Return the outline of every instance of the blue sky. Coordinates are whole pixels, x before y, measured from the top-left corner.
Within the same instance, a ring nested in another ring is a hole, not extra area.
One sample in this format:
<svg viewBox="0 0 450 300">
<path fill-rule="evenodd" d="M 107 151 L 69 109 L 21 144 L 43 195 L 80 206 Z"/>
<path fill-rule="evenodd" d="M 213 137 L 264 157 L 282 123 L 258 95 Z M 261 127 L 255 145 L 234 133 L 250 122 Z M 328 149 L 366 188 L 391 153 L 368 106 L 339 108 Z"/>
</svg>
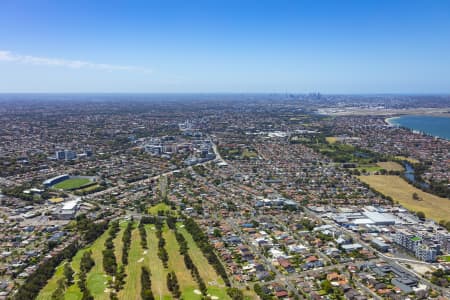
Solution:
<svg viewBox="0 0 450 300">
<path fill-rule="evenodd" d="M 265 1 L 239 0 L 180 0 L 137 1 L 63 0 L 1 0 L 0 5 L 0 92 L 302 92 L 343 93 L 450 93 L 450 1 L 343 0 L 325 1 L 319 0 Z"/>
</svg>

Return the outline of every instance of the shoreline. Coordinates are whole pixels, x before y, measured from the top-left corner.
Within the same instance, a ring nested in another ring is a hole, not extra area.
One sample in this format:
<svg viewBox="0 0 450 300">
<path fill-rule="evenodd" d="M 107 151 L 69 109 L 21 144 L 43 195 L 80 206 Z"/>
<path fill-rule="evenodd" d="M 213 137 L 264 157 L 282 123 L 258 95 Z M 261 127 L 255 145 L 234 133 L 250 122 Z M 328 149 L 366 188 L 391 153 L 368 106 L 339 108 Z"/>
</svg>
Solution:
<svg viewBox="0 0 450 300">
<path fill-rule="evenodd" d="M 399 117 L 401 116 L 396 116 L 394 117 L 385 118 L 384 121 L 386 123 L 390 126 L 397 126 L 399 125 L 391 121 L 401 118 Z"/>
<path fill-rule="evenodd" d="M 404 127 L 414 133 L 419 134 L 431 136 L 435 138 L 441 139 L 443 140 L 450 141 L 450 138 L 443 136 L 438 135 L 425 131 L 406 126 L 405 126 L 394 121 L 399 119 L 402 117 L 415 116 L 419 117 L 424 116 L 438 117 L 445 118 L 449 118 L 449 116 L 447 115 L 441 115 L 421 114 L 412 114 L 410 115 L 402 115 L 393 117 L 385 118 L 384 121 L 389 127 Z"/>
</svg>

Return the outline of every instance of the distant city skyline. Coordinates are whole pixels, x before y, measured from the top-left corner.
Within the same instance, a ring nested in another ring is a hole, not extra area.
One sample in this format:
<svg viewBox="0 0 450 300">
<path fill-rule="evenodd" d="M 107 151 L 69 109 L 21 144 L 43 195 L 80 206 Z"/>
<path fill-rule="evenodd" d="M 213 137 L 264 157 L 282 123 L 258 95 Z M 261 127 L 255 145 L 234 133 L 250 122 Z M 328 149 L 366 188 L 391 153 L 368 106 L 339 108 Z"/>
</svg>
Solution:
<svg viewBox="0 0 450 300">
<path fill-rule="evenodd" d="M 324 1 L 252 1 L 171 1 L 42 1 L 4 0 L 0 6 L 0 93 L 211 93 L 298 93 L 319 92 L 327 94 L 416 93 L 450 93 L 450 1 Z"/>
</svg>

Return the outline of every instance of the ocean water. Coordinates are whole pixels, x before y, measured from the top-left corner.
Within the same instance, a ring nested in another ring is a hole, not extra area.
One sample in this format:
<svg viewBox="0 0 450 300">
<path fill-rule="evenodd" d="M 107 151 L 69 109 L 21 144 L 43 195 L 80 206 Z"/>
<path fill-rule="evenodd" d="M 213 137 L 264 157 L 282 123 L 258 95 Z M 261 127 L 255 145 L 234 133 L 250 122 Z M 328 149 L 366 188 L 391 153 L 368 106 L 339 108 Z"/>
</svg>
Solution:
<svg viewBox="0 0 450 300">
<path fill-rule="evenodd" d="M 445 139 L 450 140 L 450 117 L 424 116 L 410 115 L 392 118 L 388 120 L 390 124 L 402 126 L 413 130 L 420 131 L 433 136 L 437 136 Z"/>
</svg>

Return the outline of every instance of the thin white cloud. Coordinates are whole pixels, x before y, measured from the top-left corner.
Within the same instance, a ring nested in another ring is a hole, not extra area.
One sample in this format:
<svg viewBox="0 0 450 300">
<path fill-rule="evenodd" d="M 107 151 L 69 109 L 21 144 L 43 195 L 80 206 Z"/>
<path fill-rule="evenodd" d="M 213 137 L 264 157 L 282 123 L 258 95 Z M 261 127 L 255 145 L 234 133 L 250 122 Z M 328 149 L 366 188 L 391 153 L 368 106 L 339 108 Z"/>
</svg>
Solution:
<svg viewBox="0 0 450 300">
<path fill-rule="evenodd" d="M 151 70 L 142 67 L 127 65 L 120 65 L 106 64 L 96 63 L 85 61 L 75 60 L 71 60 L 55 58 L 41 57 L 26 55 L 22 55 L 10 52 L 11 51 L 0 50 L 0 61 L 11 62 L 15 62 L 23 64 L 34 65 L 52 66 L 69 68 L 72 69 L 80 69 L 84 68 L 91 69 L 106 71 L 129 71 L 138 72 L 151 73 Z"/>
</svg>

